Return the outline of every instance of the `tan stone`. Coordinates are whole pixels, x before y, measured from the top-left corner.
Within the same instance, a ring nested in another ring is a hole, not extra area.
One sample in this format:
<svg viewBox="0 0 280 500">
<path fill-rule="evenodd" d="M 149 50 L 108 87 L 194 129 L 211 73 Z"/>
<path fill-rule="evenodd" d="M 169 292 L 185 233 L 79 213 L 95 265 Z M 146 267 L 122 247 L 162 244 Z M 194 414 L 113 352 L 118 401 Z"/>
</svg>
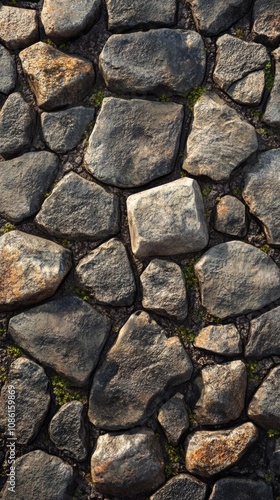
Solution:
<svg viewBox="0 0 280 500">
<path fill-rule="evenodd" d="M 9 49 L 21 49 L 30 45 L 38 40 L 39 36 L 36 11 L 34 10 L 4 6 L 0 4 L 0 41 Z"/>
</svg>

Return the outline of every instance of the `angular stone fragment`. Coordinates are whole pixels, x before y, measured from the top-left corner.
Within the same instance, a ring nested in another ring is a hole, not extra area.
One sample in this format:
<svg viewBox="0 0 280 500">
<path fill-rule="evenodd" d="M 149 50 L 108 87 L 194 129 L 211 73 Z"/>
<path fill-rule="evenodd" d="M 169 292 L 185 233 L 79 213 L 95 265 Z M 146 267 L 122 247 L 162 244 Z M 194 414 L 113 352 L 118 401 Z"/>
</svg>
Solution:
<svg viewBox="0 0 280 500">
<path fill-rule="evenodd" d="M 280 395 L 279 391 L 280 383 L 280 366 L 277 366 L 271 370 L 254 395 L 248 407 L 248 416 L 258 425 L 266 429 L 275 429 L 280 431 Z"/>
<path fill-rule="evenodd" d="M 266 108 L 265 112 L 262 118 L 264 122 L 273 127 L 280 128 L 280 48 L 279 48 L 272 52 L 275 60 L 275 77 L 274 82 Z"/>
<path fill-rule="evenodd" d="M 62 450 L 78 461 L 84 461 L 87 456 L 87 446 L 85 425 L 82 413 L 84 408 L 82 403 L 78 401 L 71 401 L 71 402 L 64 404 L 54 416 L 51 421 L 49 427 L 49 434 L 51 439 L 57 447 L 58 449 Z"/>
<path fill-rule="evenodd" d="M 35 10 L 5 6 L 1 4 L 0 9 L 0 40 L 8 49 L 15 50 L 24 48 L 36 42 L 39 38 L 39 34 L 36 11 Z"/>
<path fill-rule="evenodd" d="M 256 71 L 247 75 L 241 80 L 236 82 L 231 85 L 227 91 L 228 95 L 239 104 L 248 105 L 257 105 L 261 102 L 263 94 L 265 84 L 265 80 L 264 71 Z"/>
<path fill-rule="evenodd" d="M 3 235 L 0 239 L 0 273 L 1 277 L 0 286 L 0 309 L 5 311 L 14 309 L 39 302 L 53 295 L 71 267 L 71 256 L 70 252 L 61 246 L 48 240 L 15 230 Z"/>
<path fill-rule="evenodd" d="M 20 93 L 17 92 L 10 95 L 6 100 L 0 112 L 0 154 L 4 156 L 14 156 L 30 146 L 34 131 L 35 113 L 31 106 L 24 100 Z"/>
<path fill-rule="evenodd" d="M 269 439 L 267 443 L 267 454 L 269 461 L 269 470 L 271 470 L 274 474 L 279 475 L 280 475 L 280 439 L 279 437 L 275 439 Z"/>
<path fill-rule="evenodd" d="M 170 93 L 182 95 L 187 92 L 193 87 L 201 84 L 204 78 L 206 58 L 204 45 L 201 36 L 194 31 L 174 30 L 165 28 L 161 29 L 111 36 L 105 45 L 99 59 L 99 66 L 106 84 L 111 91 L 135 93 Z"/>
<path fill-rule="evenodd" d="M 207 489 L 207 485 L 203 482 L 192 476 L 188 474 L 179 474 L 169 480 L 166 484 L 150 497 L 150 500 L 205 500 L 206 496 Z"/>
<path fill-rule="evenodd" d="M 39 42 L 19 53 L 23 71 L 27 76 L 29 84 L 36 98 L 38 106 L 46 110 L 50 110 L 68 105 L 72 105 L 83 99 L 91 89 L 95 79 L 94 69 L 91 62 L 85 59 L 64 54 L 55 48 L 43 42 Z"/>
<path fill-rule="evenodd" d="M 92 121 L 94 117 L 94 109 L 79 106 L 77 107 L 51 113 L 42 113 L 41 116 L 42 131 L 45 140 L 50 149 L 58 153 L 64 153 L 76 147 L 81 140 L 84 133 L 87 127 Z"/>
<path fill-rule="evenodd" d="M 195 266 L 195 272 L 198 279 L 199 279 L 202 305 L 207 308 L 209 313 L 222 318 L 243 314 L 255 310 L 260 309 L 265 306 L 276 300 L 280 297 L 280 270 L 271 258 L 260 250 L 248 244 L 238 241 L 232 241 L 220 244 L 207 251 Z"/>
<path fill-rule="evenodd" d="M 220 232 L 239 237 L 244 237 L 247 232 L 247 224 L 246 209 L 244 204 L 234 196 L 227 195 L 222 197 L 216 206 L 215 221 L 215 229 Z"/>
<path fill-rule="evenodd" d="M 249 338 L 245 348 L 245 357 L 262 358 L 268 356 L 280 356 L 280 340 L 279 336 L 280 314 L 280 306 L 263 314 L 250 322 L 250 329 Z"/>
<path fill-rule="evenodd" d="M 107 434 L 99 436 L 97 442 L 97 446 L 91 458 L 91 473 L 93 484 L 98 491 L 106 495 L 114 495 L 129 496 L 155 489 L 163 484 L 165 479 L 164 472 L 164 463 L 162 453 L 158 442 L 155 435 L 152 430 L 139 428 L 119 435 L 113 435 Z"/>
<path fill-rule="evenodd" d="M 242 352 L 242 348 L 240 336 L 238 331 L 234 324 L 230 324 L 226 325 L 210 325 L 202 329 L 199 333 L 195 338 L 193 345 L 198 348 L 208 350 L 224 356 L 232 356 L 240 354 Z"/>
<path fill-rule="evenodd" d="M 206 175 L 216 181 L 224 181 L 228 179 L 232 171 L 249 157 L 253 153 L 258 149 L 258 143 L 256 133 L 254 127 L 241 119 L 235 110 L 226 105 L 222 99 L 217 96 L 214 92 L 206 92 L 196 103 L 194 107 L 194 118 L 191 131 L 187 141 L 186 150 L 186 157 L 183 165 L 183 169 L 195 176 Z"/>
<path fill-rule="evenodd" d="M 127 200 L 128 221 L 133 253 L 139 258 L 155 255 L 174 255 L 182 253 L 199 251 L 208 244 L 208 230 L 205 218 L 202 195 L 198 184 L 195 180 L 188 178 L 184 178 L 129 196 Z"/>
<path fill-rule="evenodd" d="M 275 44 L 279 43 L 280 39 L 280 0 L 257 0 L 254 2 L 253 17 L 253 31 L 257 40 L 262 42 L 266 42 Z"/>
<path fill-rule="evenodd" d="M 181 393 L 177 393 L 159 408 L 158 417 L 159 422 L 165 433 L 167 439 L 170 444 L 174 446 L 177 446 L 181 438 L 189 426 L 189 422 L 188 413 L 184 401 L 184 397 Z"/>
<path fill-rule="evenodd" d="M 129 100 L 113 98 L 105 98 L 102 103 L 102 107 L 95 126 L 90 137 L 85 159 L 85 166 L 92 175 L 102 182 L 120 187 L 137 187 L 169 173 L 173 170 L 179 146 L 184 113 L 182 106 L 174 103 L 161 103 L 135 99 Z"/>
<path fill-rule="evenodd" d="M 0 93 L 8 94 L 14 89 L 16 81 L 16 67 L 14 59 L 10 54 L 8 50 L 0 44 L 0 65 L 1 69 L 0 76 Z"/>
<path fill-rule="evenodd" d="M 132 315 L 122 328 L 115 343 L 106 356 L 102 364 L 95 373 L 91 390 L 89 404 L 89 419 L 95 426 L 110 430 L 124 429 L 144 423 L 150 415 L 155 412 L 162 401 L 167 388 L 189 380 L 192 372 L 192 364 L 188 355 L 177 337 L 167 338 L 164 331 L 147 313 L 139 311 Z"/>
<path fill-rule="evenodd" d="M 98 302 L 108 304 L 115 306 L 125 306 L 132 305 L 136 289 L 134 277 L 125 247 L 118 239 L 112 239 L 100 246 L 80 261 L 76 269 L 76 276 L 83 289 L 87 290 L 95 299 Z"/>
<path fill-rule="evenodd" d="M 116 195 L 105 191 L 106 190 L 94 183 L 86 180 L 73 172 L 66 175 L 57 185 L 51 194 L 45 201 L 40 211 L 35 220 L 38 225 L 52 235 L 72 239 L 86 238 L 88 239 L 97 240 L 111 236 L 115 234 L 119 231 L 119 203 Z"/>
<path fill-rule="evenodd" d="M 210 477 L 234 465 L 244 454 L 247 450 L 256 440 L 258 435 L 258 431 L 254 424 L 248 422 L 241 425 L 226 430 L 210 431 L 198 431 L 189 436 L 186 441 L 186 467 L 188 471 L 203 477 Z"/>
<path fill-rule="evenodd" d="M 39 209 L 44 200 L 44 196 L 46 192 L 51 186 L 57 174 L 59 162 L 57 157 L 52 153 L 45 151 L 27 153 L 17 158 L 2 162 L 0 168 L 0 184 L 2 188 L 0 200 L 0 215 L 6 219 L 11 221 L 17 223 L 35 214 Z"/>
<path fill-rule="evenodd" d="M 143 292 L 143 297 L 142 304 L 144 308 L 155 312 L 164 316 L 176 318 L 179 321 L 183 321 L 186 317 L 188 313 L 188 306 L 185 281 L 183 273 L 181 269 L 176 263 L 157 259 L 153 259 L 142 274 L 140 278 Z"/>
<path fill-rule="evenodd" d="M 9 323 L 9 332 L 15 342 L 36 359 L 44 365 L 53 369 L 73 383 L 73 385 L 82 386 L 86 385 L 92 371 L 98 363 L 99 357 L 110 330 L 110 321 L 93 308 L 77 297 L 64 296 L 29 310 L 13 317 Z"/>
<path fill-rule="evenodd" d="M 280 245 L 280 206 L 279 202 L 280 176 L 279 164 L 280 160 L 280 148 L 270 150 L 260 153 L 256 161 L 250 163 L 245 170 L 245 183 L 242 195 L 251 213 L 259 219 L 263 224 L 268 244 Z"/>
<path fill-rule="evenodd" d="M 264 481 L 260 480 L 254 481 L 248 478 L 249 477 L 243 478 L 228 477 L 219 480 L 215 483 L 211 494 L 209 500 L 238 500 L 236 499 L 245 500 L 252 500 L 250 499 L 259 500 L 273 500 L 273 496 L 272 487 Z"/>
<path fill-rule="evenodd" d="M 165 0 L 163 3 L 162 0 L 153 0 L 153 3 L 149 0 L 143 0 L 140 2 L 135 2 L 131 3 L 130 0 L 123 0 L 120 2 L 117 0 L 106 0 L 108 15 L 108 26 L 109 30 L 118 32 L 127 30 L 133 28 L 150 28 L 164 26 L 171 26 L 175 24 L 176 8 L 176 0 Z"/>
</svg>

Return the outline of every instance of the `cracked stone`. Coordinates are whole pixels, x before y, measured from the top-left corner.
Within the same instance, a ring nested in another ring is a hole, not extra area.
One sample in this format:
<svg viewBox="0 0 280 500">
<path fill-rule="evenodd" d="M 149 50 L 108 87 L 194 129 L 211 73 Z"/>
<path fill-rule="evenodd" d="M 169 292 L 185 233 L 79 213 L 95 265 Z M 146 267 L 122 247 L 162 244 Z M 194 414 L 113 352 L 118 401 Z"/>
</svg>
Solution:
<svg viewBox="0 0 280 500">
<path fill-rule="evenodd" d="M 253 32 L 257 40 L 261 42 L 269 43 L 278 44 L 280 40 L 280 0 L 257 0 L 254 2 L 253 15 Z"/>
<path fill-rule="evenodd" d="M 280 340 L 278 332 L 278 328 L 280 323 L 280 307 L 276 307 L 255 319 L 251 320 L 249 338 L 245 348 L 245 356 L 258 359 L 264 357 L 280 355 Z"/>
<path fill-rule="evenodd" d="M 15 50 L 25 48 L 35 43 L 39 38 L 39 32 L 38 28 L 37 15 L 35 10 L 5 6 L 1 4 L 0 13 L 0 40 L 8 49 Z"/>
<path fill-rule="evenodd" d="M 272 487 L 265 482 L 261 480 L 256 481 L 252 480 L 247 477 L 243 479 L 243 478 L 228 477 L 219 480 L 215 483 L 211 494 L 209 500 L 236 500 L 237 498 L 241 500 L 250 500 L 254 498 L 254 500 L 273 500 L 273 496 Z"/>
<path fill-rule="evenodd" d="M 232 356 L 236 355 L 241 354 L 242 350 L 241 338 L 237 329 L 234 324 L 229 324 L 227 325 L 210 325 L 202 329 L 199 333 L 195 338 L 193 345 L 198 348 L 208 350 L 212 352 L 226 356 Z"/>
<path fill-rule="evenodd" d="M 165 0 L 165 3 L 160 0 L 153 0 L 153 2 L 146 0 L 139 2 L 131 3 L 130 0 L 123 0 L 121 3 L 116 0 L 106 0 L 108 15 L 108 29 L 112 31 L 119 32 L 131 29 L 132 28 L 151 28 L 165 26 L 171 26 L 175 24 L 176 12 L 177 8 L 176 4 L 176 0 Z"/>
<path fill-rule="evenodd" d="M 244 237 L 247 232 L 247 225 L 246 208 L 244 204 L 234 196 L 227 195 L 222 197 L 215 207 L 215 224 L 214 226 L 217 231 L 231 235 L 239 237 Z"/>
<path fill-rule="evenodd" d="M 205 500 L 207 491 L 207 485 L 203 482 L 192 476 L 188 474 L 178 474 L 167 482 L 166 484 L 150 497 L 150 500 Z"/>
<path fill-rule="evenodd" d="M 275 75 L 273 87 L 270 94 L 266 108 L 265 112 L 262 119 L 265 123 L 272 127 L 280 128 L 280 48 L 279 48 L 272 52 L 275 62 Z"/>
<path fill-rule="evenodd" d="M 14 58 L 9 52 L 6 48 L 0 45 L 0 65 L 1 69 L 0 78 L 0 92 L 7 95 L 14 89 L 16 82 L 17 73 L 16 72 L 16 66 Z"/>
<path fill-rule="evenodd" d="M 271 370 L 254 395 L 248 407 L 248 416 L 258 425 L 266 429 L 275 429 L 280 431 L 280 400 L 279 396 L 280 374 L 280 366 L 277 366 Z"/>
<path fill-rule="evenodd" d="M 160 407 L 158 414 L 158 420 L 160 424 L 163 429 L 167 439 L 169 443 L 173 446 L 177 446 L 181 438 L 186 431 L 189 427 L 189 419 L 188 414 L 184 400 L 184 396 L 180 393 L 176 393 L 175 395 Z"/>
</svg>

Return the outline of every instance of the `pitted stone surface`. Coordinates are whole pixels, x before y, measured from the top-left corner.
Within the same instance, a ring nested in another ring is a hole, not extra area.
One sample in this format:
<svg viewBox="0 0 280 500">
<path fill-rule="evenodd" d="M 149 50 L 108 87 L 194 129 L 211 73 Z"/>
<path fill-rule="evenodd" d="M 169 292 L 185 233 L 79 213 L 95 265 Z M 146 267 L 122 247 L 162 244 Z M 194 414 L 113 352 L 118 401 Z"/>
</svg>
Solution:
<svg viewBox="0 0 280 500">
<path fill-rule="evenodd" d="M 162 0 L 153 0 L 153 2 L 146 0 L 131 3 L 131 0 L 123 0 L 120 2 L 117 0 L 106 0 L 108 15 L 108 29 L 117 32 L 128 30 L 132 28 L 150 28 L 162 26 L 171 26 L 175 23 L 176 9 L 176 0 L 165 0 L 163 3 Z"/>
<path fill-rule="evenodd" d="M 214 486 L 211 494 L 209 500 L 237 500 L 252 500 L 250 499 L 259 500 L 273 500 L 273 494 L 272 487 L 264 481 L 260 480 L 255 481 L 247 478 L 243 478 L 227 477 L 229 478 L 224 478 L 217 481 Z"/>
<path fill-rule="evenodd" d="M 265 78 L 264 71 L 256 71 L 249 74 L 240 80 L 230 86 L 227 92 L 229 96 L 239 104 L 249 105 L 257 105 L 261 103 L 265 85 Z"/>
<path fill-rule="evenodd" d="M 280 430 L 280 399 L 279 395 L 280 377 L 280 366 L 277 366 L 271 370 L 254 395 L 249 405 L 248 412 L 248 416 L 258 425 L 266 429 L 271 429 Z"/>
<path fill-rule="evenodd" d="M 0 76 L 0 93 L 8 94 L 14 89 L 16 82 L 16 67 L 14 58 L 9 52 L 6 48 L 0 45 L 0 65 L 1 69 Z"/>
<path fill-rule="evenodd" d="M 175 395 L 160 407 L 158 414 L 158 420 L 162 427 L 169 443 L 174 446 L 178 445 L 180 440 L 183 435 L 187 430 L 189 426 L 189 419 L 188 414 L 184 400 L 184 396 L 180 393 L 176 393 Z"/>
<path fill-rule="evenodd" d="M 220 232 L 228 234 L 234 236 L 242 237 L 246 235 L 247 231 L 247 224 L 246 209 L 244 204 L 239 200 L 233 196 L 227 195 L 222 197 L 216 206 L 215 213 L 215 229 Z"/>
<path fill-rule="evenodd" d="M 277 44 L 280 40 L 280 0 L 257 0 L 254 2 L 253 15 L 253 31 L 255 34 L 257 40 L 263 42 L 267 42 Z"/>
<path fill-rule="evenodd" d="M 245 348 L 245 357 L 260 358 L 275 355 L 280 356 L 280 340 L 278 331 L 280 322 L 280 305 L 255 319 L 251 320 L 249 338 Z"/>
<path fill-rule="evenodd" d="M 24 48 L 34 43 L 38 40 L 39 36 L 37 17 L 35 10 L 5 6 L 1 4 L 0 13 L 0 41 L 9 49 L 15 50 Z"/>
<path fill-rule="evenodd" d="M 225 356 L 232 356 L 240 354 L 242 351 L 241 339 L 238 331 L 234 324 L 229 324 L 227 325 L 210 325 L 202 329 L 196 337 L 193 343 L 194 346 L 201 349 L 205 349 Z"/>
<path fill-rule="evenodd" d="M 272 52 L 275 62 L 275 77 L 273 86 L 266 108 L 265 112 L 263 116 L 263 121 L 269 125 L 273 127 L 280 128 L 280 48 L 279 48 Z"/>
<path fill-rule="evenodd" d="M 171 479 L 161 488 L 153 495 L 150 498 L 150 500 L 205 500 L 206 496 L 207 489 L 207 485 L 203 482 L 192 476 L 188 474 L 179 474 Z"/>
</svg>

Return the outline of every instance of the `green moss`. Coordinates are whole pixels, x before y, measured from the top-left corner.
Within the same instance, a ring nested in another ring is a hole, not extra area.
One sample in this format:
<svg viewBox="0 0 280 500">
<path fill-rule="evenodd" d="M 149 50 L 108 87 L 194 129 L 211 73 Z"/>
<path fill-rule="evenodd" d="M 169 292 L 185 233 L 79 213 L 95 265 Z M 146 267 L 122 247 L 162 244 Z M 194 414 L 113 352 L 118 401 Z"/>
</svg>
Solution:
<svg viewBox="0 0 280 500">
<path fill-rule="evenodd" d="M 56 44 L 50 39 L 48 38 L 47 38 L 42 41 L 48 45 L 53 46 L 51 47 L 57 48 Z"/>
<path fill-rule="evenodd" d="M 195 86 L 191 91 L 184 95 L 184 99 L 186 100 L 188 108 L 192 111 L 193 111 L 195 103 L 200 99 L 207 89 L 206 87 L 202 86 Z"/>
<path fill-rule="evenodd" d="M 265 86 L 268 91 L 271 92 L 274 82 L 274 74 L 272 68 L 271 62 L 268 62 L 265 67 Z"/>
<path fill-rule="evenodd" d="M 165 95 L 160 95 L 158 99 L 159 101 L 164 103 L 165 102 L 169 102 L 170 100 L 170 98 L 169 97 Z"/>
<path fill-rule="evenodd" d="M 1 367 L 0 370 L 0 380 L 1 384 L 4 384 L 7 378 L 7 374 L 6 369 L 5 367 Z"/>
<path fill-rule="evenodd" d="M 185 279 L 185 283 L 186 281 L 187 288 L 192 289 L 198 288 L 198 281 L 195 275 L 194 268 L 195 262 L 196 264 L 196 260 L 195 258 L 191 258 L 188 263 L 183 268 L 183 272 Z"/>
<path fill-rule="evenodd" d="M 244 30 L 243 28 L 237 28 L 235 34 L 236 37 L 242 40 L 245 39 L 245 35 Z"/>
<path fill-rule="evenodd" d="M 212 186 L 210 184 L 206 184 L 202 189 L 201 191 L 203 196 L 206 197 L 208 197 L 212 190 Z"/>
<path fill-rule="evenodd" d="M 2 327 L 0 327 L 0 337 L 4 335 L 4 328 Z"/>
<path fill-rule="evenodd" d="M 75 287 L 74 291 L 76 295 L 82 299 L 82 300 L 87 301 L 89 300 L 89 295 L 83 290 L 77 287 Z"/>
<path fill-rule="evenodd" d="M 95 105 L 96 106 L 101 106 L 103 100 L 105 96 L 105 94 L 102 88 L 100 88 L 95 90 L 90 99 L 91 104 Z"/>
<path fill-rule="evenodd" d="M 61 43 L 63 44 L 60 44 L 57 48 L 60 50 L 64 51 L 68 49 L 68 45 L 65 43 Z"/>
<path fill-rule="evenodd" d="M 11 223 L 6 223 L 2 229 L 2 232 L 5 234 L 15 229 L 15 225 Z"/>
<path fill-rule="evenodd" d="M 242 198 L 242 189 L 237 187 L 236 187 L 232 189 L 232 195 L 241 200 Z"/>
<path fill-rule="evenodd" d="M 256 380 L 256 381 L 260 380 L 260 378 L 256 373 L 258 366 L 258 362 L 256 361 L 249 361 L 247 362 L 246 363 L 246 368 L 249 381 L 250 380 Z"/>
<path fill-rule="evenodd" d="M 15 359 L 19 358 L 22 354 L 22 353 L 21 349 L 15 346 L 10 346 L 8 347 L 7 348 L 7 354 Z"/>
<path fill-rule="evenodd" d="M 54 395 L 55 395 L 57 404 L 61 406 L 66 403 L 74 400 L 78 400 L 82 402 L 86 402 L 86 394 L 85 389 L 73 389 L 68 381 L 58 375 L 54 375 L 51 379 L 52 386 Z"/>
<path fill-rule="evenodd" d="M 182 171 L 180 173 L 180 178 L 183 178 L 187 176 L 186 172 Z"/>
<path fill-rule="evenodd" d="M 182 326 L 177 327 L 175 331 L 178 336 L 185 342 L 189 344 L 192 344 L 194 341 L 196 336 L 194 332 L 189 328 L 185 327 L 181 325 Z"/>
<path fill-rule="evenodd" d="M 274 438 L 280 436 L 280 431 L 279 431 L 275 429 L 269 429 L 268 431 L 267 429 L 267 434 L 268 438 Z"/>
<path fill-rule="evenodd" d="M 165 450 L 169 460 L 171 463 L 175 463 L 179 462 L 180 459 L 179 454 L 177 448 L 169 444 L 166 444 L 165 446 Z"/>
<path fill-rule="evenodd" d="M 260 247 L 259 248 L 260 250 L 267 254 L 270 250 L 270 246 L 267 244 L 265 244 Z"/>
</svg>

